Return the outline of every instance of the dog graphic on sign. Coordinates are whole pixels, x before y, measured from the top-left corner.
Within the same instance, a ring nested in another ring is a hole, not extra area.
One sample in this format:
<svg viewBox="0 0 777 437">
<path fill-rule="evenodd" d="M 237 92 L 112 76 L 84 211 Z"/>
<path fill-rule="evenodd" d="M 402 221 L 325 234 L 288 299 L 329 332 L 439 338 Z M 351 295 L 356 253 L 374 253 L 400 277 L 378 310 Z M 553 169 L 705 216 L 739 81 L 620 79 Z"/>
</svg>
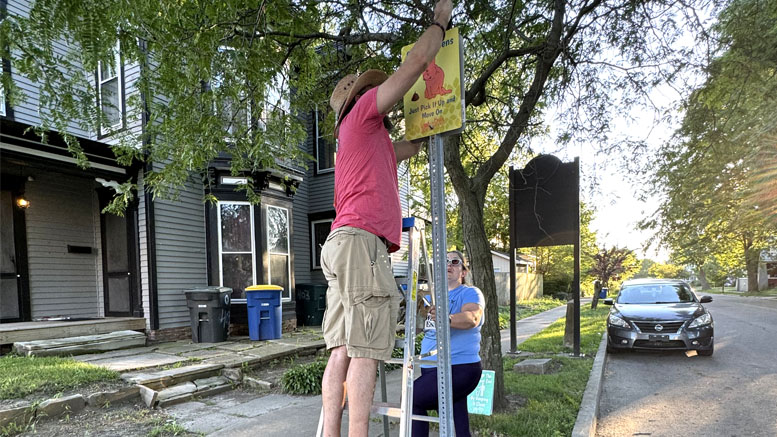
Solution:
<svg viewBox="0 0 777 437">
<path fill-rule="evenodd" d="M 438 95 L 444 95 L 449 93 L 453 90 L 444 88 L 444 84 L 445 72 L 433 59 L 431 63 L 423 74 L 423 79 L 426 85 L 425 92 L 425 99 L 431 99 Z"/>
</svg>

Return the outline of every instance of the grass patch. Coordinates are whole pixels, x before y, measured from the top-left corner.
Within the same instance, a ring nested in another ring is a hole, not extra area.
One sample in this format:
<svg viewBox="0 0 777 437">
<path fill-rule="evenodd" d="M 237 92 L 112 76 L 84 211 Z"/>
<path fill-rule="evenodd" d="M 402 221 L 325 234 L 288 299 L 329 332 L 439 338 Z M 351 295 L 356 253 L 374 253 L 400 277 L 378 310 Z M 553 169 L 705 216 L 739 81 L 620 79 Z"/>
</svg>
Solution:
<svg viewBox="0 0 777 437">
<path fill-rule="evenodd" d="M 581 353 L 585 354 L 585 358 L 574 358 L 557 355 L 561 353 L 570 353 L 572 349 L 563 347 L 565 319 L 561 319 L 520 345 L 521 351 L 530 351 L 537 354 L 531 358 L 552 358 L 555 372 L 545 375 L 534 375 L 514 373 L 512 367 L 520 359 L 504 359 L 505 389 L 507 396 L 517 404 L 507 411 L 490 416 L 470 415 L 471 427 L 478 435 L 494 437 L 499 436 L 531 435 L 544 436 L 567 436 L 571 434 L 598 347 L 605 329 L 605 319 L 610 307 L 600 306 L 594 311 L 589 306 L 581 307 Z"/>
<path fill-rule="evenodd" d="M 0 399 L 14 399 L 21 398 L 38 391 L 59 392 L 96 382 L 118 380 L 119 376 L 117 372 L 68 358 L 50 357 L 22 357 L 10 355 L 8 356 L 0 357 Z"/>
<path fill-rule="evenodd" d="M 724 292 L 719 288 L 713 288 L 705 290 L 696 290 L 698 295 L 711 294 L 729 294 L 738 296 L 751 297 L 772 297 L 777 296 L 777 288 L 774 288 L 760 291 L 752 292 L 736 292 L 735 287 L 725 287 Z"/>
<path fill-rule="evenodd" d="M 188 434 L 185 428 L 178 424 L 174 421 L 155 426 L 151 430 L 147 435 L 149 437 L 176 436 L 181 435 Z"/>
<path fill-rule="evenodd" d="M 542 297 L 542 298 L 520 301 L 516 305 L 516 320 L 520 320 L 566 304 L 564 301 L 549 297 Z M 500 330 L 509 328 L 510 316 L 510 309 L 509 304 L 505 306 L 499 306 L 499 322 Z"/>
<path fill-rule="evenodd" d="M 708 294 L 735 294 L 739 295 L 743 294 L 736 291 L 736 287 L 712 287 L 712 288 L 701 290 L 703 289 L 697 288 L 695 289 L 696 293 L 700 296 Z"/>
<path fill-rule="evenodd" d="M 609 312 L 610 306 L 600 305 L 594 310 L 588 305 L 581 305 L 580 312 L 580 328 L 581 334 L 580 351 L 589 357 L 596 354 L 602 336 L 606 328 L 606 317 Z M 563 346 L 563 340 L 566 321 L 565 317 L 555 322 L 542 331 L 531 337 L 520 345 L 520 350 L 538 353 L 556 354 L 570 351 L 572 350 Z"/>
</svg>

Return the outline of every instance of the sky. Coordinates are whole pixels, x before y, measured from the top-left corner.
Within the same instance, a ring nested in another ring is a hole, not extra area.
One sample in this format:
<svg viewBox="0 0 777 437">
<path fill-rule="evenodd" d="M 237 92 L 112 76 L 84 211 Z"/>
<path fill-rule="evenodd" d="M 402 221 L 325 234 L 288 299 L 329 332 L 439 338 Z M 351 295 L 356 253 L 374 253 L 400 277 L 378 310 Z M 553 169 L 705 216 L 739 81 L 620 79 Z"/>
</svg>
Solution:
<svg viewBox="0 0 777 437">
<path fill-rule="evenodd" d="M 637 182 L 618 165 L 633 158 L 629 156 L 597 153 L 598 145 L 590 144 L 585 146 L 575 145 L 562 151 L 553 140 L 557 135 L 552 126 L 560 124 L 551 111 L 546 118 L 546 125 L 550 127 L 548 137 L 532 139 L 531 145 L 533 152 L 554 154 L 567 163 L 580 156 L 581 168 L 581 199 L 594 205 L 596 213 L 591 226 L 597 234 L 599 245 L 626 247 L 634 251 L 640 257 L 663 263 L 669 262 L 668 250 L 652 246 L 646 250 L 643 245 L 652 237 L 651 231 L 641 231 L 636 228 L 637 223 L 654 212 L 660 203 L 658 198 L 648 196 L 645 202 L 638 199 L 644 192 L 643 184 Z M 644 141 L 652 153 L 657 153 L 672 136 L 678 127 L 680 113 L 675 110 L 685 97 L 682 93 L 703 83 L 704 76 L 693 70 L 687 70 L 673 79 L 673 83 L 660 85 L 649 93 L 649 99 L 657 110 L 638 106 L 612 121 L 614 135 L 624 139 Z M 689 27 L 686 33 L 677 41 L 677 48 L 700 48 L 702 53 L 706 53 L 703 46 L 699 46 L 692 31 Z M 695 11 L 696 17 L 708 26 L 714 19 L 712 11 L 702 8 Z M 675 119 L 674 124 L 663 120 L 667 118 Z M 678 15 L 677 20 L 685 19 Z"/>
<path fill-rule="evenodd" d="M 647 258 L 657 262 L 667 263 L 669 259 L 669 253 L 664 249 L 652 246 L 646 250 L 644 245 L 652 236 L 651 231 L 641 231 L 637 229 L 637 223 L 655 211 L 660 201 L 652 195 L 644 201 L 639 199 L 643 187 L 633 180 L 633 175 L 627 175 L 618 163 L 631 158 L 628 156 L 597 153 L 597 145 L 575 145 L 559 151 L 559 146 L 550 140 L 555 136 L 552 127 L 555 123 L 551 120 L 549 137 L 533 139 L 531 145 L 534 152 L 553 154 L 565 162 L 569 162 L 580 156 L 581 174 L 581 199 L 594 207 L 596 212 L 590 227 L 596 232 L 599 245 L 623 247 L 633 250 L 639 258 Z M 630 121 L 623 119 L 615 121 L 614 132 L 624 138 L 635 140 L 644 140 L 652 150 L 659 150 L 662 145 L 674 132 L 675 126 L 662 122 L 656 123 L 656 114 L 642 108 L 634 110 L 630 115 L 634 120 Z M 669 105 L 681 96 L 664 95 L 657 91 L 659 98 L 665 105 Z"/>
</svg>

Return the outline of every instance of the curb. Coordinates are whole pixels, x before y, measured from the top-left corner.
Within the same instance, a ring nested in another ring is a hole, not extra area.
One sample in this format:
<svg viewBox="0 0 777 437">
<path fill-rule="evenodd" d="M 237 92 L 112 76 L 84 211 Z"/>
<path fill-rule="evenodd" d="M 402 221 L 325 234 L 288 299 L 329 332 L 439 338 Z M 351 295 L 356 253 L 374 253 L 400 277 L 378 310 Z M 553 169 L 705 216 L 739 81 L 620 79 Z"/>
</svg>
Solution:
<svg viewBox="0 0 777 437">
<path fill-rule="evenodd" d="M 605 365 L 607 356 L 606 350 L 607 340 L 607 334 L 605 332 L 600 343 L 583 396 L 577 417 L 572 433 L 572 437 L 587 437 L 596 435 L 597 418 Z"/>
</svg>

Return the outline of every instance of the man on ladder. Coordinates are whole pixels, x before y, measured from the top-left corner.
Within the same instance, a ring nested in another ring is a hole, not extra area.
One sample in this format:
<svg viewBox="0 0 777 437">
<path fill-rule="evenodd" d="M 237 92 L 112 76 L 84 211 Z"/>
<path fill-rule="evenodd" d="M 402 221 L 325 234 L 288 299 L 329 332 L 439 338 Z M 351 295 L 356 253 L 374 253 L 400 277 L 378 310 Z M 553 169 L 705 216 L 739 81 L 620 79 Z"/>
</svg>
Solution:
<svg viewBox="0 0 777 437">
<path fill-rule="evenodd" d="M 376 70 L 368 70 L 359 76 L 349 75 L 338 82 L 329 101 L 337 117 L 335 135 L 339 144 L 335 175 L 335 203 L 336 215 L 331 232 L 322 250 L 321 265 L 328 282 L 327 305 L 323 323 L 324 338 L 331 354 L 322 383 L 322 393 L 325 436 L 340 436 L 342 413 L 346 391 L 349 401 L 349 437 L 367 436 L 378 359 L 389 359 L 394 346 L 394 335 L 399 299 L 387 253 L 398 250 L 401 233 L 401 207 L 399 201 L 397 177 L 397 162 L 415 155 L 420 150 L 420 143 L 401 142 L 392 143 L 384 123 L 385 115 L 404 95 L 419 78 L 440 49 L 446 25 L 450 20 L 452 5 L 450 0 L 439 0 L 435 7 L 434 23 L 427 28 L 398 70 L 390 76 Z"/>
</svg>

